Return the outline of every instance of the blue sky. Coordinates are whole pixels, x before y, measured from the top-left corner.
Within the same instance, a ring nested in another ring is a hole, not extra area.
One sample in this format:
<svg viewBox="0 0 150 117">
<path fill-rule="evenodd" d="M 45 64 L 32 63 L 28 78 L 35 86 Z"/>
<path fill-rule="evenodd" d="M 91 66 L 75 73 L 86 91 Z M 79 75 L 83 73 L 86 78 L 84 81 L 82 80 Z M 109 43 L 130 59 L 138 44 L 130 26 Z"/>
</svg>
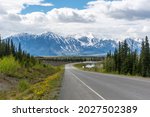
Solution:
<svg viewBox="0 0 150 117">
<path fill-rule="evenodd" d="M 95 1 L 93 0 L 44 0 L 44 3 L 51 3 L 54 5 L 52 6 L 46 6 L 32 5 L 27 6 L 26 9 L 22 10 L 21 14 L 25 14 L 33 12 L 47 12 L 54 8 L 61 8 L 66 7 L 71 8 L 84 9 L 87 3 L 91 1 Z"/>
</svg>

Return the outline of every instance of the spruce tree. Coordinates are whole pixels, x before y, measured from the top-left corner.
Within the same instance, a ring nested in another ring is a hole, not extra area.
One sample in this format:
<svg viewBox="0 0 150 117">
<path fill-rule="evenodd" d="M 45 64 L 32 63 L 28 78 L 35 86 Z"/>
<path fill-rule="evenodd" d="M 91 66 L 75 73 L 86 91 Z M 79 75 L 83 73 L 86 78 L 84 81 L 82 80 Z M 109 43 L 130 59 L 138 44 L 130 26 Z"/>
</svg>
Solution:
<svg viewBox="0 0 150 117">
<path fill-rule="evenodd" d="M 148 38 L 146 35 L 145 41 L 142 42 L 142 45 L 140 58 L 141 60 L 140 59 L 141 63 L 141 67 L 142 65 L 141 71 L 141 75 L 144 77 L 149 76 L 150 72 L 149 67 L 150 69 L 149 65 L 150 67 L 150 50 L 149 45 Z"/>
</svg>

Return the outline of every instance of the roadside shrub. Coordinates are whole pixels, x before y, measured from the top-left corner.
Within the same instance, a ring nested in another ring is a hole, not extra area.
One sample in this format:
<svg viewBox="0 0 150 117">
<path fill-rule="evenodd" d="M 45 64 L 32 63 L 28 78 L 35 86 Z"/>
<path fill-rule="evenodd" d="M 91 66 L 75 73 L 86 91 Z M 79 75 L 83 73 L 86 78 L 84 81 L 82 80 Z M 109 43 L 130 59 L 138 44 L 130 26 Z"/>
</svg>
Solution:
<svg viewBox="0 0 150 117">
<path fill-rule="evenodd" d="M 23 92 L 24 91 L 30 87 L 29 83 L 25 80 L 21 80 L 18 85 L 18 90 L 19 92 Z"/>
<path fill-rule="evenodd" d="M 2 73 L 6 73 L 7 74 L 16 72 L 18 68 L 19 69 L 21 67 L 18 61 L 17 62 L 13 56 L 7 56 L 9 57 L 5 57 L 0 60 L 0 72 Z"/>
</svg>

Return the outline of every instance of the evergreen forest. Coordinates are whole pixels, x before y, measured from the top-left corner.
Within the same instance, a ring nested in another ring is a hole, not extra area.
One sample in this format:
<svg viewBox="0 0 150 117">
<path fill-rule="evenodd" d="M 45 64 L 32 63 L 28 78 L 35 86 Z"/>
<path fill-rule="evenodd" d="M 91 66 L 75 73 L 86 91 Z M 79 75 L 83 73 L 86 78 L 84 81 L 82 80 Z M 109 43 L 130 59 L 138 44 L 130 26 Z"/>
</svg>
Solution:
<svg viewBox="0 0 150 117">
<path fill-rule="evenodd" d="M 118 48 L 115 49 L 114 53 L 108 52 L 106 57 L 103 63 L 105 71 L 108 72 L 109 72 L 128 75 L 137 75 L 145 77 L 150 77 L 150 47 L 147 35 L 143 41 L 142 42 L 141 47 L 141 51 L 139 54 L 136 49 L 135 51 L 133 48 L 133 43 L 131 47 L 130 48 L 126 41 L 126 40 L 123 42 L 119 42 Z"/>
</svg>

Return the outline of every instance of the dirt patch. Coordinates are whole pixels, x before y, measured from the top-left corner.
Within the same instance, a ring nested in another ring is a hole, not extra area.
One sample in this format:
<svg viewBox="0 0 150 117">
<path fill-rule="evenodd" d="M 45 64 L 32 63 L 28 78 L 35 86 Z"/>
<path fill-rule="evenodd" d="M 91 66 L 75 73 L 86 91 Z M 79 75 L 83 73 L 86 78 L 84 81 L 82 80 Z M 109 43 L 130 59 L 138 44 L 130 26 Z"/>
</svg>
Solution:
<svg viewBox="0 0 150 117">
<path fill-rule="evenodd" d="M 11 87 L 11 85 L 9 83 L 2 79 L 0 79 L 0 91 L 4 91 L 10 89 Z"/>
<path fill-rule="evenodd" d="M 0 74 L 0 91 L 5 91 L 10 90 L 10 89 L 15 87 L 18 82 L 18 79 L 6 76 L 4 74 Z"/>
</svg>

